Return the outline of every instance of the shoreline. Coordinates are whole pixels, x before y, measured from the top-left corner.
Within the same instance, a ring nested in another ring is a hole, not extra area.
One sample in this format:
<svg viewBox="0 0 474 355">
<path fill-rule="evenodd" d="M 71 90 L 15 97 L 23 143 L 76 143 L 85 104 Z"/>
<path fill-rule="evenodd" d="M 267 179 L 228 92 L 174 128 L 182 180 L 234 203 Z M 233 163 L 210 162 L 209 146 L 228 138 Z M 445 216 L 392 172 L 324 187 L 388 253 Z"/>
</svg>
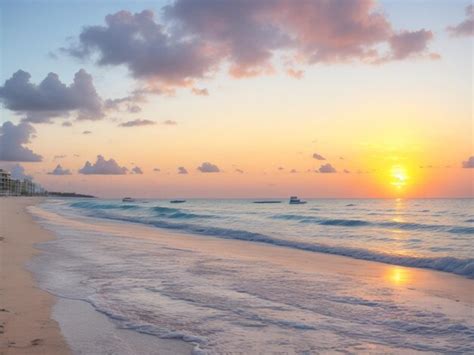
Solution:
<svg viewBox="0 0 474 355">
<path fill-rule="evenodd" d="M 464 317 L 472 310 L 473 280 L 449 273 L 394 265 L 246 241 L 183 233 L 134 223 L 108 220 L 34 207 L 29 210 L 40 224 L 59 233 L 58 241 L 44 247 L 54 252 L 43 263 L 45 270 L 51 275 L 63 273 L 61 260 L 54 266 L 55 253 L 60 252 L 77 272 L 63 272 L 66 279 L 82 278 L 82 286 L 101 291 L 92 303 L 96 310 L 116 320 L 117 325 L 136 332 L 141 331 L 160 337 L 170 332 L 203 350 L 228 351 L 263 349 L 269 351 L 303 352 L 312 349 L 342 351 L 391 353 L 422 350 L 434 352 L 466 351 L 467 336 L 456 333 L 454 329 L 474 329 L 472 320 Z M 82 290 L 70 291 L 74 284 L 49 282 L 45 278 L 46 287 L 62 294 L 83 299 Z M 126 334 L 119 334 L 120 343 L 129 343 Z M 429 334 L 438 334 L 437 343 L 431 343 Z M 61 326 L 69 317 L 56 317 Z M 324 344 L 315 340 L 322 338 L 326 339 Z M 453 345 L 452 340 L 459 337 L 459 341 Z M 397 340 L 411 338 L 408 342 Z M 361 322 L 368 327 L 360 327 Z M 68 340 L 67 330 L 63 330 Z"/>
<path fill-rule="evenodd" d="M 0 234 L 0 355 L 26 355 L 30 354 L 65 355 L 76 353 L 93 353 L 109 338 L 117 339 L 111 350 L 115 353 L 133 353 L 137 349 L 146 349 L 147 353 L 164 355 L 191 354 L 192 346 L 185 342 L 172 339 L 161 339 L 157 337 L 117 327 L 107 316 L 96 311 L 88 302 L 61 298 L 41 288 L 31 267 L 32 260 L 43 252 L 37 245 L 57 238 L 54 232 L 45 228 L 36 221 L 28 209 L 45 201 L 46 197 L 8 197 L 0 199 L 0 215 L 2 219 Z"/>
<path fill-rule="evenodd" d="M 0 354 L 70 354 L 71 352 L 62 334 L 58 324 L 52 317 L 52 307 L 57 301 L 55 297 L 38 287 L 31 272 L 27 267 L 27 263 L 41 251 L 34 247 L 36 243 L 44 242 L 55 238 L 54 234 L 41 227 L 26 210 L 27 207 L 44 201 L 45 197 L 5 197 L 0 200 L 1 232 L 0 241 L 1 255 L 0 290 L 1 294 L 0 305 Z"/>
<path fill-rule="evenodd" d="M 315 277 L 329 280 L 340 278 L 356 280 L 366 284 L 377 284 L 410 304 L 426 304 L 456 318 L 465 313 L 466 307 L 472 309 L 473 302 L 472 297 L 473 281 L 457 275 L 431 270 L 399 266 L 335 255 L 293 249 L 238 240 L 229 240 L 206 236 L 195 236 L 137 224 L 93 219 L 86 217 L 70 218 L 44 210 L 34 205 L 42 203 L 45 198 L 8 198 L 0 200 L 0 213 L 8 223 L 2 223 L 0 236 L 6 238 L 0 242 L 2 251 L 1 296 L 0 309 L 6 309 L 10 312 L 0 312 L 0 322 L 4 327 L 4 334 L 0 334 L 0 354 L 67 354 L 75 351 L 89 353 L 106 339 L 114 339 L 109 349 L 132 351 L 149 349 L 147 353 L 172 354 L 192 353 L 192 344 L 181 340 L 164 339 L 157 336 L 144 334 L 130 329 L 121 329 L 107 316 L 86 301 L 57 297 L 39 288 L 40 280 L 36 279 L 27 267 L 34 256 L 44 253 L 35 244 L 56 239 L 54 225 L 71 227 L 78 234 L 103 233 L 120 238 L 146 240 L 151 241 L 162 250 L 170 252 L 174 250 L 185 253 L 191 253 L 201 260 L 218 258 L 223 261 L 248 265 L 271 265 L 277 270 L 283 270 L 311 279 Z M 45 227 L 41 220 L 48 221 Z M 120 350 L 112 353 L 123 354 Z"/>
</svg>

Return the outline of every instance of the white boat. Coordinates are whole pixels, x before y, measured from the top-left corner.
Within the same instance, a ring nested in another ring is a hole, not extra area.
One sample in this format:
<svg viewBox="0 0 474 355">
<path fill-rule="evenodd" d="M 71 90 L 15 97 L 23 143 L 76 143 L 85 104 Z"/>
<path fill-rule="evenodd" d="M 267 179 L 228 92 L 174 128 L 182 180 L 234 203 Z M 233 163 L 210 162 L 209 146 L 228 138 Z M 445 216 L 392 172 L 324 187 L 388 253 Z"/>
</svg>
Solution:
<svg viewBox="0 0 474 355">
<path fill-rule="evenodd" d="M 130 197 L 126 197 L 122 199 L 122 202 L 134 202 L 136 201 L 132 198 Z"/>
<path fill-rule="evenodd" d="M 306 204 L 306 201 L 299 200 L 297 196 L 291 196 L 290 199 L 289 204 Z"/>
</svg>

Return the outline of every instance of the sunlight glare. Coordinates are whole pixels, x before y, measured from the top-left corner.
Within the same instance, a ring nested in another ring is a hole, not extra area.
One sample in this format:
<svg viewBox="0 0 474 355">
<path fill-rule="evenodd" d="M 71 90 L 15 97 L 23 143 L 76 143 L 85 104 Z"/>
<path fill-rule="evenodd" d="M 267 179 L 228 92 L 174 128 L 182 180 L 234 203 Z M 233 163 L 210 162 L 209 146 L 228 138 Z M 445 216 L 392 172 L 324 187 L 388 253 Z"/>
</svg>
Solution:
<svg viewBox="0 0 474 355">
<path fill-rule="evenodd" d="M 400 165 L 397 165 L 392 167 L 390 177 L 391 175 L 391 184 L 397 188 L 397 189 L 401 189 L 406 186 L 409 179 L 406 169 L 406 168 Z"/>
</svg>

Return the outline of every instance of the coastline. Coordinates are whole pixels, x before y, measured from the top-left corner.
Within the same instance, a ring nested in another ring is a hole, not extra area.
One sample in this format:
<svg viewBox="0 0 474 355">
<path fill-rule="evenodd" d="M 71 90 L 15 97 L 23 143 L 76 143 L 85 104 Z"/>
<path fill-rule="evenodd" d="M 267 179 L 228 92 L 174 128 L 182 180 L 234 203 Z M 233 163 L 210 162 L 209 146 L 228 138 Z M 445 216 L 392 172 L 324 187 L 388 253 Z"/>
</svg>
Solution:
<svg viewBox="0 0 474 355">
<path fill-rule="evenodd" d="M 252 294 L 250 300 L 265 300 L 261 310 L 257 302 L 252 309 L 268 312 L 268 301 L 279 303 L 273 311 L 279 312 L 282 304 L 293 304 L 291 299 L 276 300 L 272 297 L 282 297 L 288 291 L 279 277 L 288 277 L 300 287 L 311 287 L 311 292 L 303 298 L 303 317 L 314 315 L 312 308 L 329 307 L 337 316 L 333 320 L 347 316 L 346 307 L 357 313 L 360 307 L 368 307 L 366 311 L 376 311 L 367 321 L 378 318 L 377 313 L 383 311 L 381 322 L 387 316 L 398 322 L 399 312 L 414 316 L 403 325 L 408 327 L 424 318 L 438 317 L 442 313 L 451 323 L 447 327 L 457 326 L 472 305 L 473 280 L 442 272 L 393 265 L 251 242 L 177 233 L 142 225 L 77 216 L 69 217 L 49 212 L 37 206 L 45 198 L 0 198 L 0 210 L 2 218 L 0 247 L 2 251 L 1 296 L 0 308 L 9 311 L 0 313 L 4 334 L 0 334 L 0 354 L 47 354 L 90 353 L 95 349 L 111 350 L 116 354 L 146 353 L 175 354 L 192 353 L 194 341 L 185 341 L 181 338 L 167 339 L 154 335 L 144 334 L 131 328 L 126 330 L 110 319 L 110 314 L 83 300 L 57 297 L 40 289 L 37 284 L 50 291 L 37 277 L 41 263 L 29 263 L 34 256 L 46 259 L 48 269 L 51 258 L 68 257 L 57 250 L 47 255 L 51 245 L 61 241 L 61 233 L 55 235 L 57 227 L 64 227 L 85 239 L 75 241 L 84 247 L 88 236 L 95 235 L 94 240 L 102 235 L 111 240 L 119 251 L 126 252 L 129 245 L 143 246 L 146 250 L 153 245 L 160 260 L 151 278 L 145 282 L 147 287 L 149 281 L 172 283 L 198 292 L 201 286 L 194 284 L 205 275 L 218 275 L 216 279 L 210 278 L 206 288 L 219 279 L 219 271 L 231 270 L 234 274 L 241 267 L 254 272 L 239 274 L 243 282 L 248 275 L 256 275 L 250 289 L 246 291 L 239 285 L 237 298 L 219 282 L 213 292 L 224 293 L 230 298 L 215 308 L 212 302 L 199 309 L 198 318 L 210 308 L 213 312 L 226 310 L 226 303 L 230 307 L 224 318 L 237 314 L 231 325 L 240 324 L 239 313 L 250 308 L 245 302 L 237 313 L 232 305 L 239 305 L 239 298 Z M 171 312 L 174 308 L 163 309 L 156 319 L 168 319 L 172 325 L 193 316 L 188 307 L 196 305 L 195 301 L 178 293 L 169 295 L 174 300 L 181 302 L 177 313 Z M 398 344 L 380 344 L 376 341 L 353 346 L 352 351 L 395 352 L 401 350 L 431 350 L 427 345 L 413 345 L 405 349 Z M 317 316 L 312 321 L 319 325 L 315 329 L 301 327 L 307 323 L 292 323 L 285 318 L 281 325 L 286 332 L 317 332 L 319 327 L 327 333 L 326 323 Z M 256 327 L 262 313 L 256 313 L 254 318 L 242 328 L 248 336 L 258 336 L 260 330 L 275 327 L 275 322 Z M 161 294 L 155 289 L 152 296 L 160 306 L 169 304 L 170 298 L 160 298 Z M 280 291 L 265 293 L 265 287 L 281 287 Z M 134 251 L 142 263 L 144 257 L 143 250 L 139 249 Z M 35 278 L 25 265 L 35 265 Z M 271 282 L 273 272 L 278 283 L 265 285 L 260 283 Z M 429 321 L 434 331 L 445 331 Z M 53 267 L 50 276 L 61 270 Z M 185 273 L 177 273 L 181 263 Z M 320 282 L 327 285 L 327 290 L 319 287 Z M 50 242 L 35 248 L 35 243 Z M 301 338 L 294 338 L 295 343 L 304 342 Z M 417 319 L 415 310 L 424 316 Z M 154 267 L 150 262 L 144 262 L 147 267 Z M 342 343 L 341 349 L 350 345 Z M 285 350 L 291 351 L 290 343 Z M 394 314 L 390 309 L 399 309 Z M 275 344 L 272 338 L 268 344 Z M 327 346 L 333 345 L 334 338 Z M 357 317 L 348 321 L 358 321 Z"/>
<path fill-rule="evenodd" d="M 58 324 L 51 316 L 52 308 L 56 301 L 54 296 L 42 290 L 37 286 L 32 274 L 27 268 L 27 264 L 32 257 L 41 252 L 33 246 L 37 243 L 44 242 L 55 238 L 54 234 L 41 227 L 25 209 L 29 206 L 43 202 L 44 197 L 6 197 L 0 199 L 1 233 L 0 247 L 1 251 L 0 284 L 1 297 L 0 302 L 0 354 L 70 354 L 71 352 L 62 334 Z"/>
<path fill-rule="evenodd" d="M 118 354 L 136 353 L 137 348 L 150 353 L 163 355 L 182 354 L 190 354 L 193 346 L 180 340 L 164 339 L 124 329 L 120 329 L 104 315 L 96 311 L 86 302 L 57 297 L 41 288 L 33 273 L 29 268 L 34 258 L 43 253 L 37 245 L 57 238 L 55 234 L 38 223 L 28 209 L 45 201 L 46 197 L 8 197 L 0 199 L 0 252 L 0 355 L 26 355 L 30 354 L 65 355 L 76 353 L 93 353 L 111 338 L 116 340 L 109 349 Z"/>
</svg>

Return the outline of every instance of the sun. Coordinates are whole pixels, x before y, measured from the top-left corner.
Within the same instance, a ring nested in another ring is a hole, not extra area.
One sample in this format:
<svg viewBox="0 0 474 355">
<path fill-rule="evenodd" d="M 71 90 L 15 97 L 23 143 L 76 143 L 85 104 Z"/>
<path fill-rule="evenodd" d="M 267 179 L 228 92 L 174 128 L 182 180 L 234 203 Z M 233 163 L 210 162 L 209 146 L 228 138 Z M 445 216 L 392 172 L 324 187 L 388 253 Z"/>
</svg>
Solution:
<svg viewBox="0 0 474 355">
<path fill-rule="evenodd" d="M 406 168 L 400 165 L 396 165 L 391 168 L 390 176 L 391 178 L 391 185 L 395 186 L 397 189 L 401 189 L 405 187 L 406 186 L 409 179 Z"/>
</svg>

